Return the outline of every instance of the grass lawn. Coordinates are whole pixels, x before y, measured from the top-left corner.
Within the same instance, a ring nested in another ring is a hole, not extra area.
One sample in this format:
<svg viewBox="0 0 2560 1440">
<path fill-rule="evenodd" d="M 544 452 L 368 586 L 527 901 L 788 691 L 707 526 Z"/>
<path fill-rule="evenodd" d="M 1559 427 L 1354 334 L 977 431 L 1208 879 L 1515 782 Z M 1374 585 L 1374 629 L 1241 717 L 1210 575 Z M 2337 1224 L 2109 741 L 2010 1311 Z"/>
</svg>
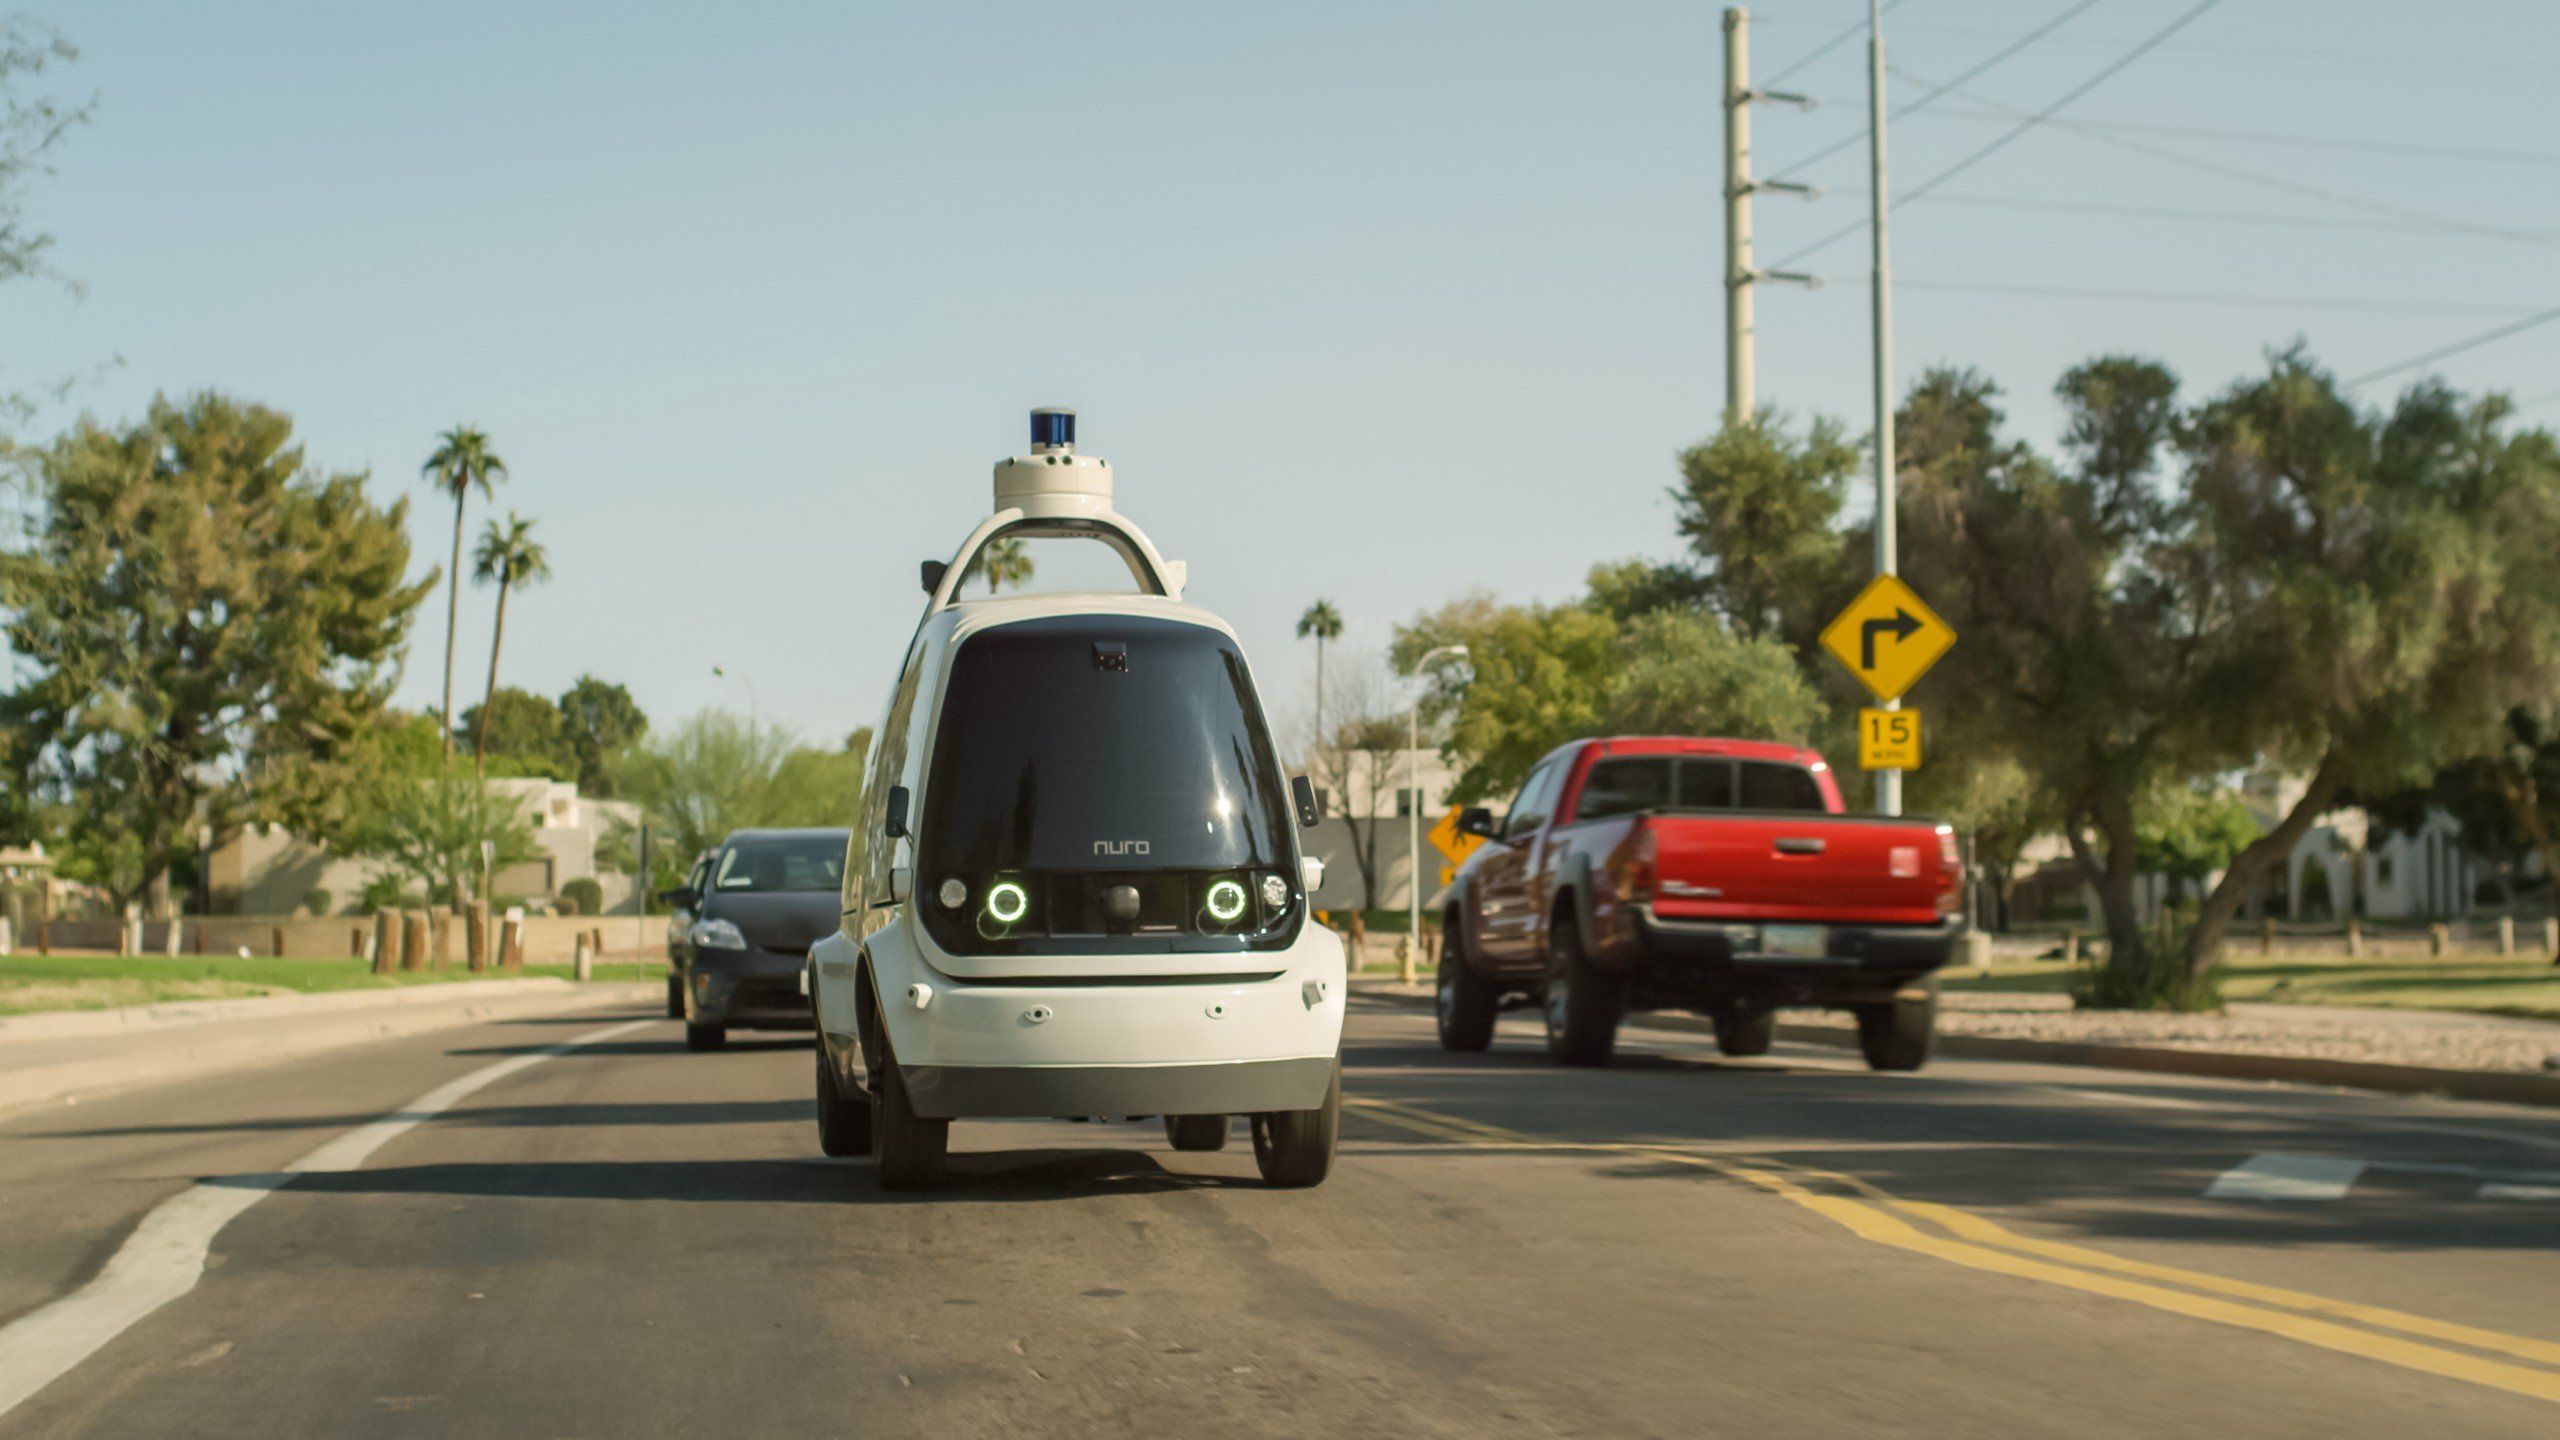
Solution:
<svg viewBox="0 0 2560 1440">
<path fill-rule="evenodd" d="M 445 983 L 481 978 L 462 968 L 375 976 L 361 959 L 313 960 L 275 958 L 39 956 L 0 957 L 0 1015 L 62 1010 L 102 1009 L 186 999 L 227 998 Z M 620 963 L 595 965 L 593 973 L 598 980 L 646 980 L 664 975 L 664 964 Z M 572 966 L 528 964 L 523 975 L 568 978 Z"/>
<path fill-rule="evenodd" d="M 2452 1010 L 2560 1020 L 2560 969 L 2546 960 L 2457 954 L 2444 958 L 2350 959 L 2341 951 L 2330 953 L 2232 954 L 2220 969 L 2220 980 L 2226 1000 Z M 1987 976 L 1948 977 L 1944 988 L 1962 991 L 2062 993 L 2068 989 L 2069 969 L 2059 961 L 2036 960 L 1996 964 Z"/>
</svg>

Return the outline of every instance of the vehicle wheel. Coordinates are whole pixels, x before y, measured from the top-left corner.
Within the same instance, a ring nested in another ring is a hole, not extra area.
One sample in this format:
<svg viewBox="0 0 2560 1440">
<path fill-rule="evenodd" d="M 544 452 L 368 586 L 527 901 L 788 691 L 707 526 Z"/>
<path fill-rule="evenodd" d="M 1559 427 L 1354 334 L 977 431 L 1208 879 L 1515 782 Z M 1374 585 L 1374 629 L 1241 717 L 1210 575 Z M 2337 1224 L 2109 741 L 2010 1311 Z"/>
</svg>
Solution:
<svg viewBox="0 0 2560 1440">
<path fill-rule="evenodd" d="M 1625 977 L 1602 974 L 1591 967 L 1583 954 L 1577 921 L 1566 911 L 1551 928 L 1551 948 L 1554 953 L 1544 1003 L 1548 1055 L 1558 1062 L 1573 1066 L 1603 1066 L 1609 1061 L 1625 1005 L 1627 982 Z"/>
<path fill-rule="evenodd" d="M 914 1115 L 899 1069 L 884 1032 L 879 1049 L 883 1061 L 871 1078 L 872 1126 L 879 1184 L 885 1190 L 906 1191 L 926 1188 L 941 1180 L 948 1146 L 949 1120 L 927 1120 Z"/>
<path fill-rule="evenodd" d="M 1444 1050 L 1456 1052 L 1482 1052 L 1489 1048 L 1495 1030 L 1499 999 L 1497 991 L 1468 967 L 1463 952 L 1463 924 L 1453 915 L 1444 922 L 1444 934 L 1436 983 L 1436 1019 L 1439 1043 Z"/>
<path fill-rule="evenodd" d="M 1337 1056 L 1326 1095 L 1318 1108 L 1311 1110 L 1254 1113 L 1250 1122 L 1257 1166 L 1266 1183 L 1280 1188 L 1304 1188 L 1320 1184 L 1327 1176 L 1337 1143 L 1340 1108 L 1340 1064 Z"/>
<path fill-rule="evenodd" d="M 670 975 L 667 982 L 667 1018 L 676 1019 L 684 1018 L 684 996 L 682 979 L 678 976 Z"/>
<path fill-rule="evenodd" d="M 1933 1043 L 1936 998 L 1933 992 L 1923 998 L 1859 1006 L 1854 1009 L 1861 1049 L 1870 1068 L 1876 1071 L 1918 1071 L 1929 1061 Z"/>
<path fill-rule="evenodd" d="M 1717 1012 L 1711 1019 L 1719 1050 L 1726 1055 L 1740 1057 L 1765 1055 L 1772 1047 L 1775 1038 L 1777 1019 L 1775 1011 L 1766 1009 Z"/>
<path fill-rule="evenodd" d="M 872 1107 L 867 1097 L 846 1099 L 822 1041 L 816 1045 L 816 1112 L 821 1149 L 825 1155 L 838 1158 L 869 1155 L 872 1149 L 873 1127 Z"/>
<path fill-rule="evenodd" d="M 723 1025 L 687 1023 L 686 1028 L 686 1043 L 689 1051 L 702 1052 L 720 1049 L 727 1041 L 727 1027 Z"/>
<path fill-rule="evenodd" d="M 1225 1149 L 1230 1133 L 1229 1116 L 1222 1114 L 1196 1114 L 1192 1115 L 1167 1115 L 1164 1119 L 1168 1140 L 1175 1151 L 1196 1152 L 1211 1152 Z"/>
</svg>

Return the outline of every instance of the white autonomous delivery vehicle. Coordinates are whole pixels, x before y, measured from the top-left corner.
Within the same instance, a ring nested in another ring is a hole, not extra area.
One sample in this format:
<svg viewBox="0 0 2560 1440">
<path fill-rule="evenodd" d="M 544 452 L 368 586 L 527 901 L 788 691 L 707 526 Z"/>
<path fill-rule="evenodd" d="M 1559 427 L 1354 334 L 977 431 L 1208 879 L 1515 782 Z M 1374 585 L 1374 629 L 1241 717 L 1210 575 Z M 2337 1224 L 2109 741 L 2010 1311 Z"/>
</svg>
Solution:
<svg viewBox="0 0 2560 1440">
<path fill-rule="evenodd" d="M 1162 1118 L 1174 1149 L 1223 1149 L 1233 1116 L 1247 1116 L 1260 1174 L 1275 1186 L 1314 1186 L 1326 1176 L 1336 1144 L 1346 983 L 1343 944 L 1308 913 L 1322 865 L 1299 854 L 1298 831 L 1322 818 L 1305 776 L 1285 783 L 1250 672 L 1234 634 L 1217 616 L 1182 602 L 1186 573 L 1114 508 L 1110 465 L 1075 450 L 1072 412 L 1034 412 L 1031 453 L 994 466 L 994 509 L 949 560 L 922 566 L 929 600 L 874 738 L 844 877 L 841 928 L 810 951 L 809 978 L 820 1034 L 815 1085 L 821 1145 L 829 1155 L 874 1154 L 884 1188 L 920 1188 L 941 1175 L 951 1120 L 994 1117 Z M 1135 593 L 960 598 L 960 586 L 989 544 L 1010 537 L 1078 537 L 1110 546 L 1135 577 Z"/>
</svg>

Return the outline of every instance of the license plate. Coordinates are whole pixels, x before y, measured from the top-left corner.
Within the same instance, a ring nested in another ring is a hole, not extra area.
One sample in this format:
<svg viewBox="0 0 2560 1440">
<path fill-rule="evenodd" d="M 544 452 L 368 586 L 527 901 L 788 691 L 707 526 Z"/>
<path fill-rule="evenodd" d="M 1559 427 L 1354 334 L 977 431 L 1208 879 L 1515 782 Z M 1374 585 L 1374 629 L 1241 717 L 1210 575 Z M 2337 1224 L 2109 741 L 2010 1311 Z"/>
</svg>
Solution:
<svg viewBox="0 0 2560 1440">
<path fill-rule="evenodd" d="M 810 983 L 807 970 L 803 968 L 797 976 L 799 994 L 804 998 L 808 996 Z"/>
<path fill-rule="evenodd" d="M 1764 954 L 1776 956 L 1820 958 L 1827 954 L 1827 928 L 1819 925 L 1767 925 L 1762 927 L 1761 948 Z"/>
</svg>

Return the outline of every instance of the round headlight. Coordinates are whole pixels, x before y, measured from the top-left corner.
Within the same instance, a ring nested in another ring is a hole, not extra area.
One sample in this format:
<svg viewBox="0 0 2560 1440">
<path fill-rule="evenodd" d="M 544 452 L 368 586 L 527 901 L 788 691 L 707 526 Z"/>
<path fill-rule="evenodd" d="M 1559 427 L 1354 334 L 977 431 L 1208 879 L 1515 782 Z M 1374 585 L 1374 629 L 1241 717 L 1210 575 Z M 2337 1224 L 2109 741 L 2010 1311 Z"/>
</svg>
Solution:
<svg viewBox="0 0 2560 1440">
<path fill-rule="evenodd" d="M 1028 904 L 1027 891 L 1018 883 L 1003 880 L 989 888 L 985 899 L 986 914 L 1001 923 L 1011 924 L 1020 920 L 1027 914 Z"/>
<path fill-rule="evenodd" d="M 1211 917 L 1221 923 L 1232 923 L 1242 915 L 1246 905 L 1247 895 L 1242 884 L 1232 879 L 1222 879 L 1213 883 L 1208 889 L 1205 902 L 1207 910 Z"/>
<path fill-rule="evenodd" d="M 955 876 L 944 880 L 938 888 L 937 899 L 947 909 L 959 909 L 967 900 L 968 890 L 967 884 Z"/>
<path fill-rule="evenodd" d="M 1266 876 L 1260 885 L 1265 905 L 1273 909 L 1277 909 L 1285 905 L 1288 897 L 1288 890 L 1286 882 L 1283 877 L 1276 874 Z"/>
</svg>

